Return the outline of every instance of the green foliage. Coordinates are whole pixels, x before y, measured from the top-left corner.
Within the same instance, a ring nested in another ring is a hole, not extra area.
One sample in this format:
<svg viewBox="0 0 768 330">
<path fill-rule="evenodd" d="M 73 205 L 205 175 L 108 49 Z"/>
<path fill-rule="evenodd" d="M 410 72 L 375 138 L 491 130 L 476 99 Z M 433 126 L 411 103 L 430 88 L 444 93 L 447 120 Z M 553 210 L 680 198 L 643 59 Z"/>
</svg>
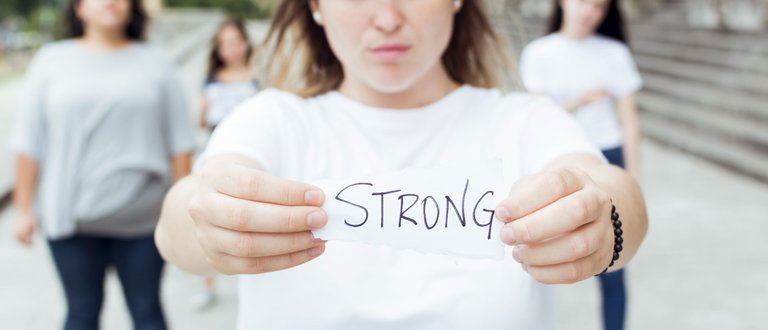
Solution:
<svg viewBox="0 0 768 330">
<path fill-rule="evenodd" d="M 231 15 L 232 15 L 244 18 L 264 18 L 270 15 L 270 7 L 262 3 L 264 1 L 242 0 L 166 0 L 165 4 L 169 7 L 185 7 L 208 8 L 219 8 L 224 10 Z"/>
<path fill-rule="evenodd" d="M 10 17 L 25 17 L 32 13 L 36 9 L 45 2 L 41 0 L 2 0 L 0 3 L 0 21 Z M 47 3 L 51 3 L 48 0 Z"/>
</svg>

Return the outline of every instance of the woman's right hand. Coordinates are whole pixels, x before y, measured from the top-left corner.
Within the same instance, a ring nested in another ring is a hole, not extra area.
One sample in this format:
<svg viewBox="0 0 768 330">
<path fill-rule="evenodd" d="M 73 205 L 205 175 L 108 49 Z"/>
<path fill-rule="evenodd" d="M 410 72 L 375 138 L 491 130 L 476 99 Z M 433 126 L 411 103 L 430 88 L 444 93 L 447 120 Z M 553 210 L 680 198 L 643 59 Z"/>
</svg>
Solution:
<svg viewBox="0 0 768 330">
<path fill-rule="evenodd" d="M 32 244 L 32 239 L 36 231 L 37 231 L 36 218 L 31 211 L 21 211 L 16 221 L 15 226 L 15 237 L 18 242 L 24 246 L 28 246 Z"/>
<path fill-rule="evenodd" d="M 610 96 L 610 94 L 607 90 L 603 89 L 596 89 L 588 91 L 584 94 L 578 99 L 564 106 L 568 112 L 573 113 L 586 106 L 590 105 L 594 103 L 602 100 Z"/>
<path fill-rule="evenodd" d="M 303 183 L 286 180 L 224 158 L 219 157 L 208 160 L 200 173 L 200 185 L 189 204 L 189 212 L 195 224 L 196 235 L 209 263 L 215 270 L 224 274 L 253 274 L 275 271 L 300 265 L 321 255 L 325 249 L 325 241 L 315 240 L 310 230 L 323 227 L 327 222 L 327 215 L 320 207 L 325 197 L 319 188 Z"/>
</svg>

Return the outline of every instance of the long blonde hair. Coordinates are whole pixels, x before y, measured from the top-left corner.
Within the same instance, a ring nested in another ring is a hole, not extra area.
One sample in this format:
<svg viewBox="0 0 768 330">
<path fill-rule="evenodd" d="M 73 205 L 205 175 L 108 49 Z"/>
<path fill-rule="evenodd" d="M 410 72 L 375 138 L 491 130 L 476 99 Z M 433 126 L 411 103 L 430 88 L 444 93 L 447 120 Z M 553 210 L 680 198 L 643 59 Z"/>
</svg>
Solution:
<svg viewBox="0 0 768 330">
<path fill-rule="evenodd" d="M 262 69 L 266 84 L 272 87 L 289 91 L 306 97 L 318 95 L 338 88 L 344 77 L 341 64 L 331 49 L 323 29 L 313 21 L 309 0 L 283 0 L 276 9 L 270 29 L 264 42 L 264 47 L 269 55 Z M 502 76 L 512 71 L 512 62 L 507 43 L 500 39 L 494 30 L 479 0 L 465 0 L 461 10 L 455 14 L 454 28 L 448 47 L 442 57 L 442 62 L 449 76 L 458 83 L 487 88 L 501 87 Z"/>
</svg>

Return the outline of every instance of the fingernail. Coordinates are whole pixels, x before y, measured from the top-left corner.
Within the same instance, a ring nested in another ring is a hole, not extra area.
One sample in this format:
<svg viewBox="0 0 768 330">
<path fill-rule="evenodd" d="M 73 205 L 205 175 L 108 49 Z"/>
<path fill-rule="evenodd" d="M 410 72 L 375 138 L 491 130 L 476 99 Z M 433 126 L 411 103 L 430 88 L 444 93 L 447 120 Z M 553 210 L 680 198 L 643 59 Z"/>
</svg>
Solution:
<svg viewBox="0 0 768 330">
<path fill-rule="evenodd" d="M 322 228 L 327 223 L 325 215 L 323 211 L 316 211 L 311 213 L 310 213 L 307 218 L 307 223 L 309 227 L 315 229 Z"/>
<path fill-rule="evenodd" d="M 513 259 L 519 263 L 522 263 L 522 261 L 520 257 L 520 248 L 521 247 L 518 246 L 514 247 L 512 253 Z"/>
<path fill-rule="evenodd" d="M 320 192 L 315 190 L 310 190 L 305 193 L 305 204 L 310 205 L 319 205 L 321 200 L 321 196 L 322 196 Z"/>
<path fill-rule="evenodd" d="M 311 236 L 314 243 L 317 244 L 321 243 L 325 243 L 328 241 L 320 238 L 316 238 L 314 235 L 314 233 L 310 233 Z"/>
<path fill-rule="evenodd" d="M 503 227 L 501 233 L 502 237 L 501 237 L 503 242 L 509 245 L 514 245 L 516 242 L 514 232 L 512 228 L 508 227 Z"/>
<path fill-rule="evenodd" d="M 308 251 L 309 256 L 314 258 L 315 257 L 319 256 L 323 252 L 324 248 L 324 245 L 320 245 L 312 248 Z"/>
<path fill-rule="evenodd" d="M 495 212 L 496 216 L 496 218 L 502 221 L 506 221 L 510 220 L 510 214 L 506 207 L 498 207 Z"/>
</svg>

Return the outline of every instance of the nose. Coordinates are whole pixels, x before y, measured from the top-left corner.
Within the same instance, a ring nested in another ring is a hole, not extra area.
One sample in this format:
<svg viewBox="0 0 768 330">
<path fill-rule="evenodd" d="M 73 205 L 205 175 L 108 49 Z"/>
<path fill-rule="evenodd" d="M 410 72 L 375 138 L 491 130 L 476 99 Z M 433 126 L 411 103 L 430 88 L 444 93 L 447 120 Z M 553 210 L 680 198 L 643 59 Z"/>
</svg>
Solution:
<svg viewBox="0 0 768 330">
<path fill-rule="evenodd" d="M 375 28 L 385 33 L 391 33 L 397 31 L 402 25 L 404 21 L 404 18 L 400 9 L 397 4 L 397 0 L 383 0 L 378 2 L 382 4 L 373 12 L 372 24 Z"/>
</svg>

